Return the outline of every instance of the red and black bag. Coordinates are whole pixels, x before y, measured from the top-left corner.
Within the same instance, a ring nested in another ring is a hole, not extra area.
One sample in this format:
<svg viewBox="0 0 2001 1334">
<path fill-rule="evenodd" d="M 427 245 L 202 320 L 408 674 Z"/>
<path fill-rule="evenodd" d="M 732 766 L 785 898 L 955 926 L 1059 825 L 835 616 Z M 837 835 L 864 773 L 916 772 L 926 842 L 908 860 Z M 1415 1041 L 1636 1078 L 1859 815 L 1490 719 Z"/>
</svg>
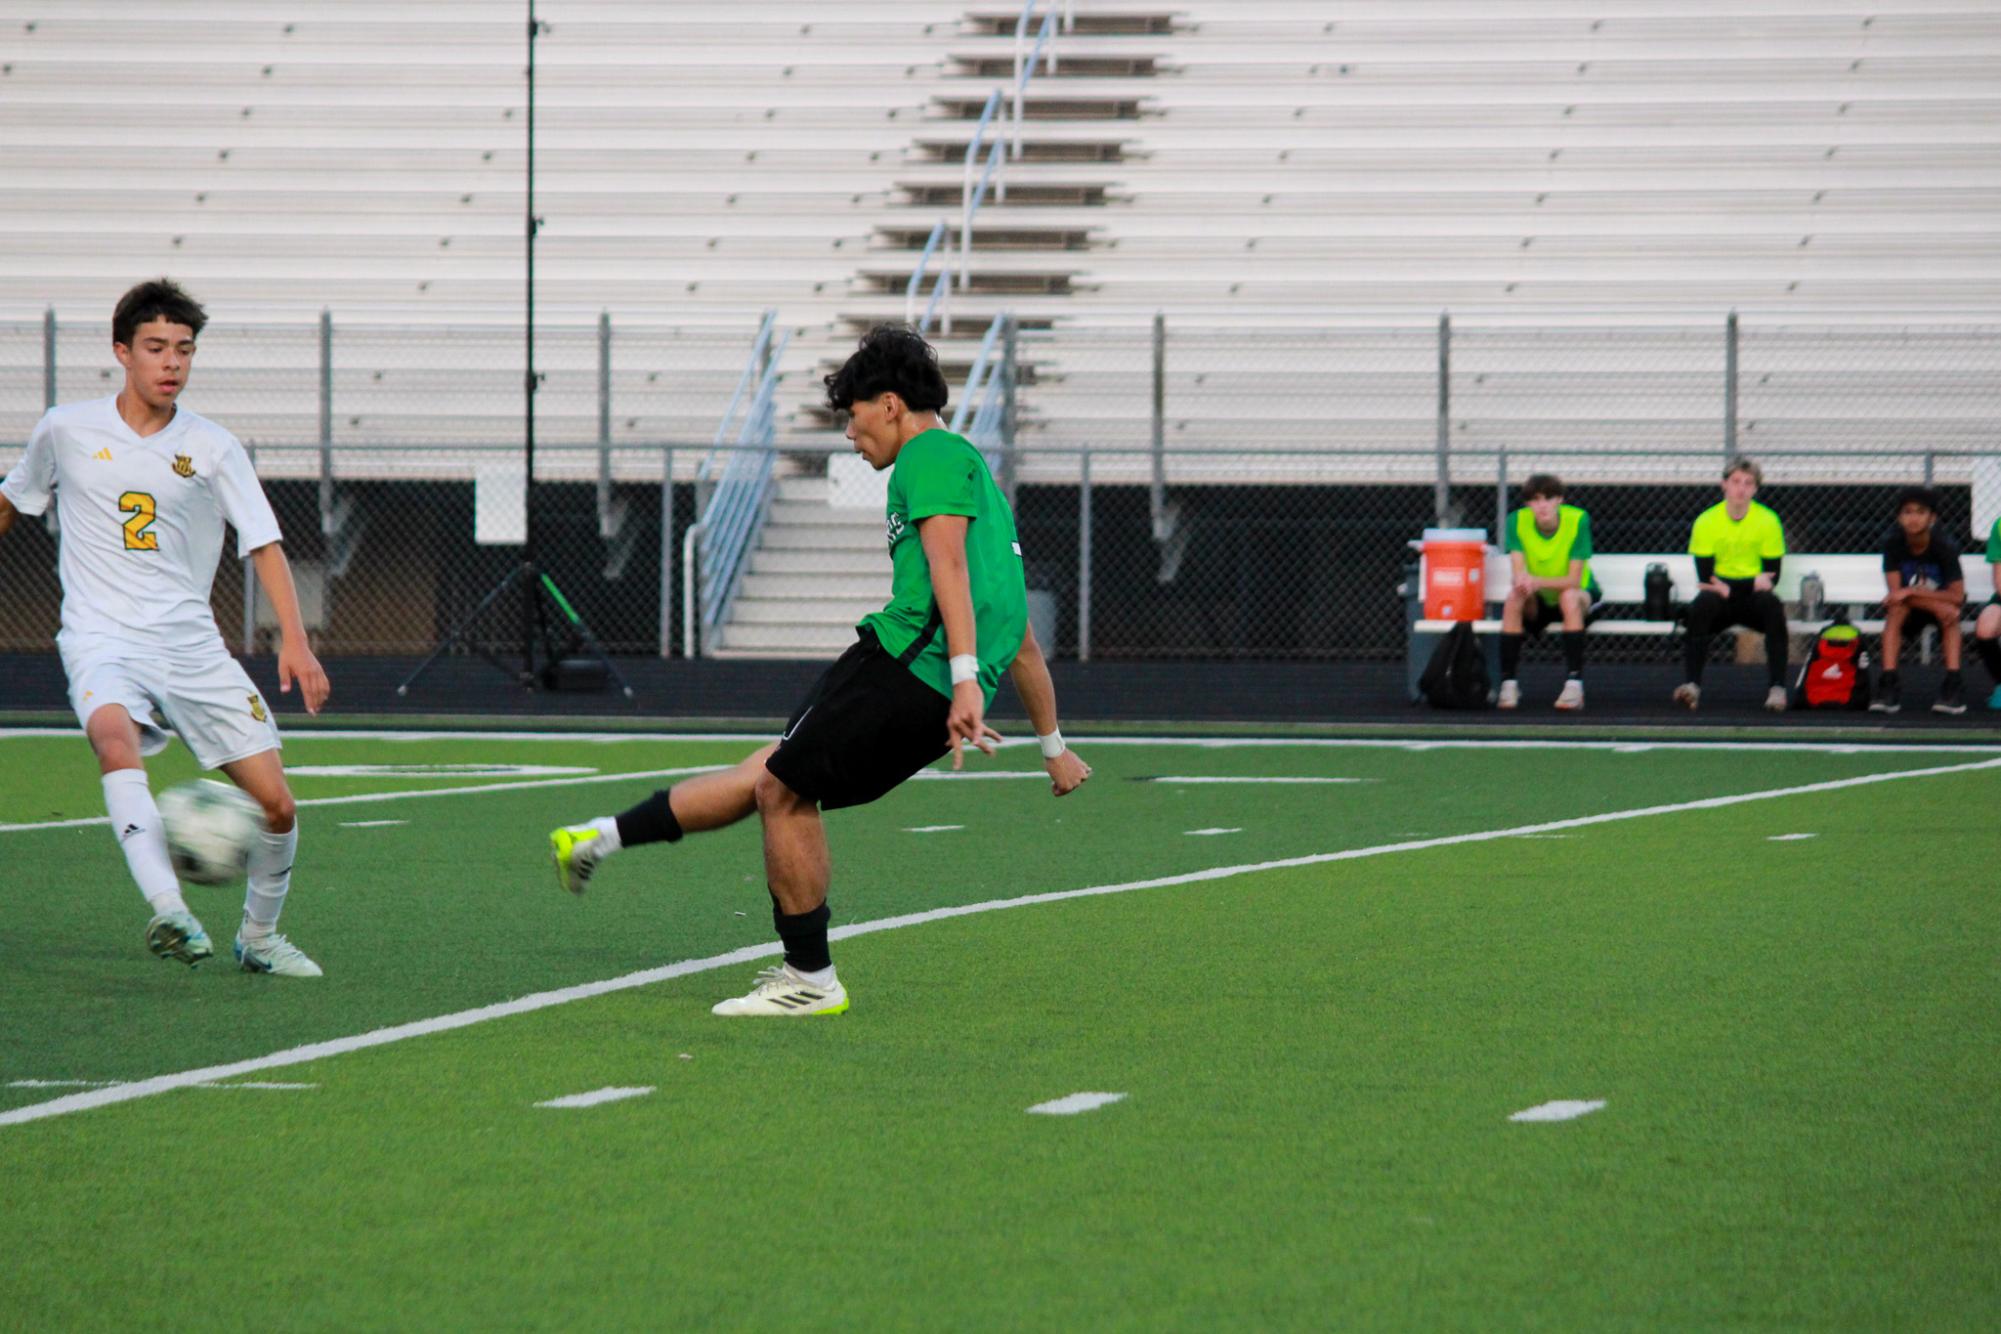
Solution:
<svg viewBox="0 0 2001 1334">
<path fill-rule="evenodd" d="M 1800 672 L 1795 691 L 1795 705 L 1806 708 L 1862 710 L 1867 708 L 1870 695 L 1867 656 L 1859 629 L 1845 620 L 1838 620 L 1822 630 Z"/>
</svg>

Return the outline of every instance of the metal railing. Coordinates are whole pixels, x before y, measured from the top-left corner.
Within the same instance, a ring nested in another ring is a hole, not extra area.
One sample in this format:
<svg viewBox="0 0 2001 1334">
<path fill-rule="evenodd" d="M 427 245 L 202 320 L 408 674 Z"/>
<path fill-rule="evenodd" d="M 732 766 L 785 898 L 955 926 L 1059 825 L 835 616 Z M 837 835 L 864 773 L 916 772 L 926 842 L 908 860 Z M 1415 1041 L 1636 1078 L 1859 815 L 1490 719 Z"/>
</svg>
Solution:
<svg viewBox="0 0 2001 1334">
<path fill-rule="evenodd" d="M 949 426 L 952 431 L 963 435 L 986 456 L 996 475 L 1002 471 L 1000 453 L 1004 444 L 1004 427 L 1013 389 L 1011 359 L 1005 335 L 1012 321 L 1011 314 L 1004 312 L 993 319 L 984 336 Z"/>
<path fill-rule="evenodd" d="M 790 336 L 789 331 L 774 339 L 775 312 L 767 312 L 742 376 L 720 424 L 713 447 L 698 473 L 698 523 L 689 536 L 700 538 L 690 549 L 697 559 L 684 565 L 684 579 L 699 580 L 701 636 L 697 641 L 690 626 L 686 637 L 691 657 L 726 620 L 747 561 L 765 521 L 774 488 L 776 389 L 781 377 L 779 366 Z M 740 402 L 744 408 L 732 451 L 722 448 Z M 699 485 L 714 476 L 714 490 L 703 499 Z M 755 382 L 755 391 L 746 403 L 743 394 Z M 715 465 L 719 456 L 725 457 L 718 477 Z"/>
<path fill-rule="evenodd" d="M 1057 70 L 1057 55 L 1054 45 L 1058 15 L 1053 5 L 1043 16 L 1032 42 L 1027 34 L 1041 0 L 1025 0 L 1016 24 L 1011 83 L 991 90 L 965 150 L 962 171 L 962 194 L 959 215 L 959 260 L 956 284 L 947 264 L 932 282 L 931 295 L 920 317 L 916 304 L 924 290 L 932 260 L 946 241 L 947 218 L 937 220 L 906 285 L 905 320 L 920 333 L 928 333 L 935 317 L 943 334 L 952 333 L 951 291 L 967 292 L 970 286 L 970 260 L 975 220 L 990 191 L 997 202 L 1006 202 L 1006 161 L 1021 159 L 1025 97 L 1040 64 L 1048 74 Z M 988 136 L 1003 105 L 1011 105 L 1011 136 L 996 136 L 989 148 Z M 1073 26 L 1073 15 L 1066 1 L 1062 25 L 1066 31 Z"/>
</svg>

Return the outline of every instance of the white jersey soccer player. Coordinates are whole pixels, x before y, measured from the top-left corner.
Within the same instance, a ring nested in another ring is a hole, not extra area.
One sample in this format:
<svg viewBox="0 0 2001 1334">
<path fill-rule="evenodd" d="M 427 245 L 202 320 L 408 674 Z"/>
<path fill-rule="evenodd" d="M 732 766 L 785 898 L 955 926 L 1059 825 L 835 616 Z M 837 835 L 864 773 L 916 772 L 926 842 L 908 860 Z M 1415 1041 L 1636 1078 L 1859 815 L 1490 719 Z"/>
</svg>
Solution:
<svg viewBox="0 0 2001 1334">
<path fill-rule="evenodd" d="M 193 965 L 213 954 L 212 946 L 181 894 L 141 757 L 160 752 L 175 731 L 206 769 L 221 769 L 260 804 L 266 824 L 249 857 L 244 915 L 233 952 L 244 970 L 317 977 L 320 967 L 274 930 L 289 884 L 297 843 L 295 807 L 278 756 L 281 740 L 262 695 L 221 639 L 208 600 L 227 523 L 238 531 L 238 555 L 250 559 L 280 618 L 282 690 L 297 676 L 309 709 L 316 712 L 327 694 L 326 678 L 306 641 L 278 524 L 241 443 L 225 429 L 176 404 L 205 314 L 181 289 L 163 280 L 135 287 L 120 303 L 113 322 L 114 348 L 128 374 L 117 396 L 52 408 L 37 425 L 18 464 L 0 482 L 0 534 L 21 514 L 38 515 L 57 505 L 63 599 L 58 644 L 74 709 L 99 758 L 107 810 L 134 879 L 154 910 L 145 938 L 154 953 Z"/>
</svg>

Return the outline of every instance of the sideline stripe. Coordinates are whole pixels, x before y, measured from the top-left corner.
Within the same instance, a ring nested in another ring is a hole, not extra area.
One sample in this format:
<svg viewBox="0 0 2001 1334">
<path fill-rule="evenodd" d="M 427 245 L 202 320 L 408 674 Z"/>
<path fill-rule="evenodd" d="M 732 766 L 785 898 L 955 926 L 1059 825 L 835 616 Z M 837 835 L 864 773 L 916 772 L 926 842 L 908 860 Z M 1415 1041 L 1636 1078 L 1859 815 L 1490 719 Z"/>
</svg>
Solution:
<svg viewBox="0 0 2001 1334">
<path fill-rule="evenodd" d="M 1556 1122 L 1572 1120 L 1602 1109 L 1607 1105 L 1605 1099 L 1591 1100 L 1558 1100 L 1545 1103 L 1511 1114 L 1507 1120 L 1518 1123 Z"/>
<path fill-rule="evenodd" d="M 1112 1104 L 1124 1099 L 1127 1095 L 1122 1092 L 1080 1092 L 1027 1107 L 1026 1111 L 1032 1114 L 1055 1115 L 1074 1115 Z"/>
<path fill-rule="evenodd" d="M 1691 811 L 1718 809 L 1752 802 L 1831 792 L 1908 779 L 2001 769 L 2001 757 L 1972 763 L 1879 773 L 1817 783 L 1624 810 L 1503 829 L 1453 835 L 1204 870 L 1148 879 L 938 908 L 839 927 L 829 932 L 829 940 L 846 939 L 949 919 L 1047 903 L 1224 879 L 1251 873 L 1362 859 L 1394 853 L 1463 845 Z M 524 997 L 351 1036 L 317 1042 L 255 1058 L 150 1078 L 112 1088 L 96 1089 L 0 1112 L 0 1126 L 37 1120 L 152 1096 L 199 1083 L 306 1063 L 694 974 L 743 964 L 781 954 L 782 944 L 772 942 Z"/>
<path fill-rule="evenodd" d="M 1130 735 L 1069 737 L 1075 746 L 1187 747 L 1202 749 L 1263 748 L 1345 748 L 1423 750 L 1452 749 L 1538 749 L 1602 751 L 1636 754 L 1652 751 L 1718 750 L 1836 754 L 1884 753 L 2001 754 L 2001 742 L 1923 743 L 1860 741 L 1750 741 L 1719 738 L 1712 740 L 1581 740 L 1556 737 L 1546 738 L 1299 737 Z M 593 744 L 684 742 L 751 742 L 761 744 L 777 738 L 768 728 L 735 732 L 596 732 L 313 729 L 287 733 L 287 743 L 317 739 L 416 742 L 446 740 L 571 742 Z M 0 727 L 0 739 L 81 736 L 79 727 Z M 998 743 L 1001 750 L 1037 745 L 1033 737 L 1016 736 Z"/>
<path fill-rule="evenodd" d="M 676 768 L 472 785 L 399 792 L 357 794 L 301 799 L 296 804 L 301 808 L 396 801 L 454 795 L 685 776 L 710 772 L 730 767 L 726 765 L 703 765 Z M 109 824 L 108 816 L 0 825 L 0 834 L 52 829 L 89 827 Z"/>
</svg>

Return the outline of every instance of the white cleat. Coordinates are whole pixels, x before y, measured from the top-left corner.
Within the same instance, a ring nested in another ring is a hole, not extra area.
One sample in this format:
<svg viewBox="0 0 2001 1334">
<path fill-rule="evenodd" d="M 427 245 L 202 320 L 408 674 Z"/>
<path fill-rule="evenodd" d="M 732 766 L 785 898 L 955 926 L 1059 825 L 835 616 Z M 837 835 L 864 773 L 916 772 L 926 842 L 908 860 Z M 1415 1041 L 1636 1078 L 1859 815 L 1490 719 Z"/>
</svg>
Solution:
<svg viewBox="0 0 2001 1334">
<path fill-rule="evenodd" d="M 712 1014 L 728 1017 L 771 1017 L 840 1014 L 849 1008 L 849 995 L 837 979 L 826 985 L 812 983 L 787 965 L 781 964 L 760 971 L 756 986 L 745 996 L 725 1000 L 712 1007 Z"/>
<path fill-rule="evenodd" d="M 1512 710 L 1518 708 L 1520 700 L 1520 688 L 1516 680 L 1503 680 L 1500 685 L 1495 707 L 1504 710 Z"/>
<path fill-rule="evenodd" d="M 289 977 L 312 978 L 323 976 L 323 969 L 284 937 L 276 933 L 254 940 L 246 940 L 239 932 L 233 944 L 233 953 L 243 971 Z"/>
<path fill-rule="evenodd" d="M 1693 682 L 1685 682 L 1676 688 L 1673 694 L 1673 700 L 1693 711 L 1699 708 L 1701 693 L 1701 687 Z"/>
<path fill-rule="evenodd" d="M 1789 698 L 1787 689 L 1782 685 L 1775 685 L 1769 688 L 1764 705 L 1765 710 L 1777 713 L 1786 711 L 1789 705 Z"/>
<path fill-rule="evenodd" d="M 1583 682 L 1576 678 L 1568 678 L 1554 704 L 1555 709 L 1563 711 L 1578 711 L 1584 708 L 1585 700 Z"/>
</svg>

